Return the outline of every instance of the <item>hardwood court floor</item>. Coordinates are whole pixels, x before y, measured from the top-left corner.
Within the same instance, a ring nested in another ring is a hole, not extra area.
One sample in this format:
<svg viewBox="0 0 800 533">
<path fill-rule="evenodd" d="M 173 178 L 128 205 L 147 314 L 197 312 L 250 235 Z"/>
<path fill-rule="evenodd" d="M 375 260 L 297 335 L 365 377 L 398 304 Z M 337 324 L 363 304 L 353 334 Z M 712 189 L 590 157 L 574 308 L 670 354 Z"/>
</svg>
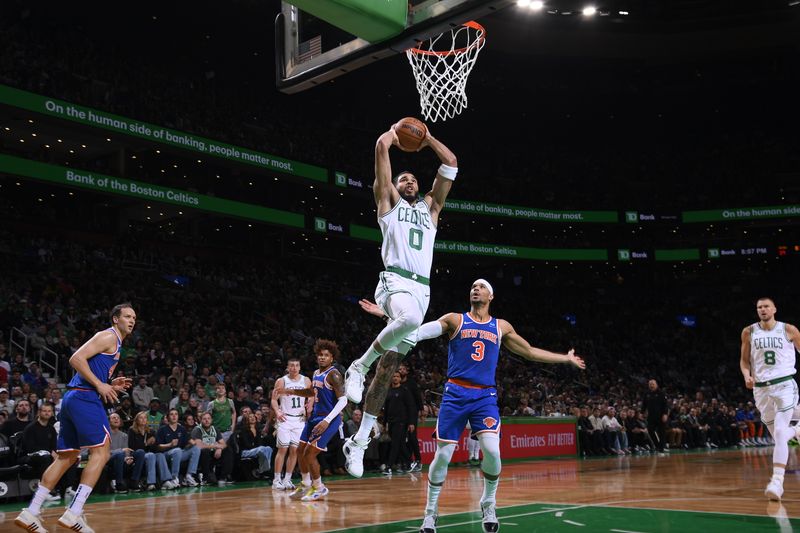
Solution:
<svg viewBox="0 0 800 533">
<path fill-rule="evenodd" d="M 505 464 L 497 497 L 501 531 L 533 532 L 573 531 L 582 532 L 711 532 L 800 531 L 800 472 L 792 469 L 798 462 L 793 449 L 786 477 L 783 505 L 769 505 L 762 493 L 771 473 L 771 447 L 750 449 L 580 460 L 562 459 Z M 142 496 L 133 494 L 92 498 L 86 508 L 87 520 L 99 532 L 126 532 L 299 531 L 308 532 L 341 531 L 409 533 L 419 527 L 424 506 L 426 474 L 361 479 L 339 478 L 327 482 L 331 492 L 326 499 L 311 503 L 290 501 L 285 493 L 275 493 L 265 484 L 226 488 L 183 489 Z M 441 499 L 439 529 L 448 532 L 481 532 L 478 504 L 483 484 L 478 469 L 451 468 Z M 0 531 L 11 531 L 13 520 L 22 504 L 1 506 Z M 44 509 L 45 526 L 54 531 L 62 505 Z"/>
</svg>

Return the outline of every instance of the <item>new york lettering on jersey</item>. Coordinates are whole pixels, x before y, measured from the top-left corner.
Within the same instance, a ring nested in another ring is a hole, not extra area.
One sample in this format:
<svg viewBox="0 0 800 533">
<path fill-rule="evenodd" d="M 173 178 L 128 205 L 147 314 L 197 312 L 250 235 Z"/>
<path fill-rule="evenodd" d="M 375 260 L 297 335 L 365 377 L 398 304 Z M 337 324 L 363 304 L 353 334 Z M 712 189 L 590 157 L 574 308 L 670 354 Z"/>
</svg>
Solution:
<svg viewBox="0 0 800 533">
<path fill-rule="evenodd" d="M 786 337 L 785 322 L 776 322 L 774 327 L 770 330 L 763 329 L 759 322 L 751 325 L 751 359 L 755 381 L 759 383 L 790 376 L 795 374 L 795 349 L 793 343 Z"/>
<path fill-rule="evenodd" d="M 457 378 L 477 385 L 494 386 L 495 374 L 499 357 L 501 335 L 496 318 L 492 317 L 486 322 L 475 321 L 468 313 L 462 313 L 461 318 L 461 325 L 452 337 L 449 343 L 448 356 L 448 378 Z"/>
<path fill-rule="evenodd" d="M 312 381 L 312 385 L 315 391 L 315 396 L 316 400 L 314 405 L 313 414 L 314 417 L 327 415 L 333 408 L 338 401 L 333 390 L 326 382 L 327 375 L 335 368 L 332 366 L 325 371 L 319 374 L 319 370 L 315 371 Z"/>
<path fill-rule="evenodd" d="M 107 383 L 120 359 L 120 349 L 122 342 L 118 334 L 114 328 L 109 328 L 115 335 L 117 339 L 116 346 L 116 350 L 112 353 L 100 353 L 88 359 L 88 365 L 93 374 L 103 383 Z M 94 390 L 94 386 L 85 380 L 77 371 L 68 384 L 68 388 L 81 388 Z"/>
<path fill-rule="evenodd" d="M 378 219 L 383 237 L 381 253 L 385 267 L 398 267 L 421 276 L 429 277 L 432 263 L 436 231 L 428 206 L 424 200 L 417 201 L 413 206 L 401 198 L 390 211 Z"/>
</svg>

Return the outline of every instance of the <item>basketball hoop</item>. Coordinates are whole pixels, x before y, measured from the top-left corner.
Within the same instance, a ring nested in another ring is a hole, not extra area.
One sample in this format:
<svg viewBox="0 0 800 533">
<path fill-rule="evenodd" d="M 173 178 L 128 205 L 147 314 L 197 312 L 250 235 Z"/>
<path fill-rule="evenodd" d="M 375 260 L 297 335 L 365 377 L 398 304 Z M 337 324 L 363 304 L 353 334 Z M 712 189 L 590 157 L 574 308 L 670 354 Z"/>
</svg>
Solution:
<svg viewBox="0 0 800 533">
<path fill-rule="evenodd" d="M 470 21 L 421 43 L 418 48 L 407 49 L 406 54 L 416 80 L 417 89 L 420 95 L 421 114 L 428 120 L 435 122 L 440 119 L 444 121 L 460 113 L 467 105 L 467 98 L 465 90 L 468 77 L 485 42 L 485 30 L 478 22 Z"/>
</svg>

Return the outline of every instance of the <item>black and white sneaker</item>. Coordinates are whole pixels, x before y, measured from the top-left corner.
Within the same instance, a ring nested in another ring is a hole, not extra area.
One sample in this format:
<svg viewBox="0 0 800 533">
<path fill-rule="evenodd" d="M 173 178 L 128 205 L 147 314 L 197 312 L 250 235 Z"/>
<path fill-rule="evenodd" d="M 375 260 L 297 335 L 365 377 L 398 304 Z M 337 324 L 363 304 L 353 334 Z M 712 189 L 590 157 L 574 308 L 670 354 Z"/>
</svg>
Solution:
<svg viewBox="0 0 800 533">
<path fill-rule="evenodd" d="M 494 502 L 488 502 L 481 505 L 482 513 L 482 525 L 484 533 L 496 533 L 499 529 L 499 523 L 496 515 L 496 511 Z"/>
<path fill-rule="evenodd" d="M 419 530 L 419 533 L 436 533 L 436 523 L 438 519 L 438 515 L 426 515 L 423 520 L 423 523 Z"/>
</svg>

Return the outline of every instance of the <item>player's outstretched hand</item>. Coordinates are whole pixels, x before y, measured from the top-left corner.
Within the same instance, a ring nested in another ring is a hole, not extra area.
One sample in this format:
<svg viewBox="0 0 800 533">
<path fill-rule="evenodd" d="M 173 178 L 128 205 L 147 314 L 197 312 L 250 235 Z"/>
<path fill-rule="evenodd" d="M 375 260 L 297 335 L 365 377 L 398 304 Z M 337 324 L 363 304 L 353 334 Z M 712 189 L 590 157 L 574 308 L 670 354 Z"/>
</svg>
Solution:
<svg viewBox="0 0 800 533">
<path fill-rule="evenodd" d="M 113 386 L 105 383 L 100 383 L 97 388 L 98 393 L 105 403 L 116 403 L 118 400 L 117 394 Z"/>
<path fill-rule="evenodd" d="M 376 304 L 366 299 L 361 299 L 358 303 L 364 311 L 370 314 L 379 318 L 384 318 L 385 314 L 381 308 Z"/>
<path fill-rule="evenodd" d="M 569 362 L 576 367 L 580 369 L 585 369 L 585 363 L 583 359 L 579 356 L 575 355 L 574 351 L 576 350 L 572 349 L 566 354 Z"/>
<path fill-rule="evenodd" d="M 115 391 L 122 392 L 128 389 L 132 386 L 132 379 L 127 377 L 118 377 L 111 380 L 111 385 Z"/>
</svg>

